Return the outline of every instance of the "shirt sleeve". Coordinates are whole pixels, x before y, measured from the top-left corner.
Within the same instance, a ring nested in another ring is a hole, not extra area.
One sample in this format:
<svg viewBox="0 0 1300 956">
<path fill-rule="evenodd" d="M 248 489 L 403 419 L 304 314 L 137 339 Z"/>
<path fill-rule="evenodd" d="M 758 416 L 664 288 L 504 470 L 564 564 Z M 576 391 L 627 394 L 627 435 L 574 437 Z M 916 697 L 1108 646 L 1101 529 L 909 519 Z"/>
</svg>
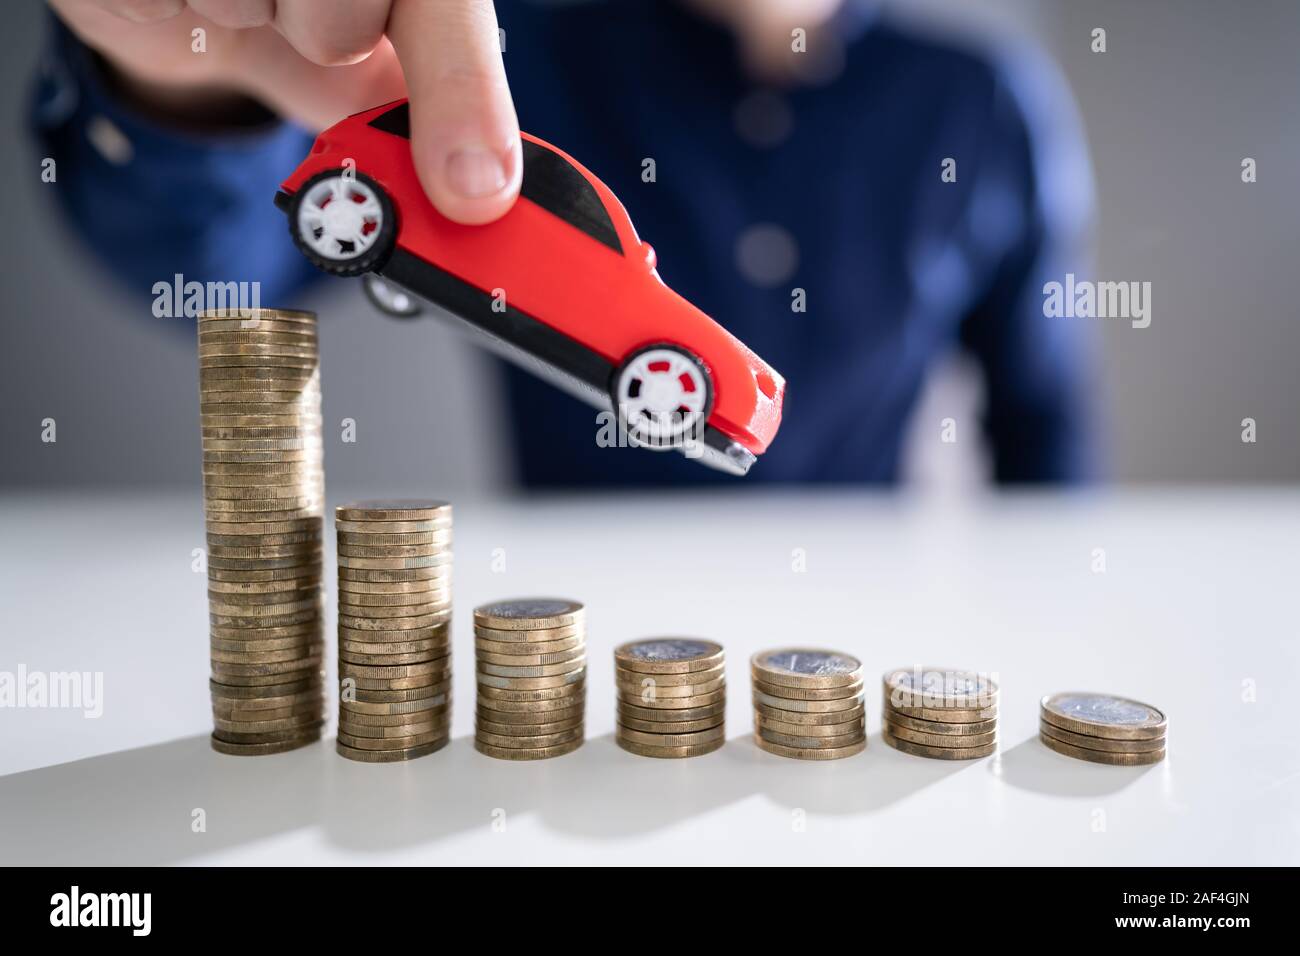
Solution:
<svg viewBox="0 0 1300 956">
<path fill-rule="evenodd" d="M 992 236 L 997 253 L 986 289 L 962 324 L 962 342 L 982 366 L 985 382 L 984 432 L 991 445 L 995 479 L 1001 483 L 1078 482 L 1096 473 L 1096 420 L 1088 391 L 1094 385 L 1096 331 L 1086 320 L 1047 317 L 1044 310 L 1044 284 L 1087 269 L 1094 192 L 1086 151 L 1071 97 L 1051 64 L 1031 53 L 1002 68 L 994 84 L 983 165 L 971 202 L 971 227 Z"/>
<path fill-rule="evenodd" d="M 311 134 L 270 117 L 265 124 L 230 132 L 203 134 L 167 129 L 116 101 L 97 58 L 53 15 L 51 34 L 32 100 L 30 123 L 42 153 L 42 168 L 72 229 L 131 295 L 150 296 L 155 282 L 172 283 L 178 273 L 188 282 L 259 282 L 261 302 L 269 306 L 284 303 L 295 290 L 318 275 L 294 248 L 281 212 L 272 203 L 278 184 L 310 150 Z"/>
</svg>

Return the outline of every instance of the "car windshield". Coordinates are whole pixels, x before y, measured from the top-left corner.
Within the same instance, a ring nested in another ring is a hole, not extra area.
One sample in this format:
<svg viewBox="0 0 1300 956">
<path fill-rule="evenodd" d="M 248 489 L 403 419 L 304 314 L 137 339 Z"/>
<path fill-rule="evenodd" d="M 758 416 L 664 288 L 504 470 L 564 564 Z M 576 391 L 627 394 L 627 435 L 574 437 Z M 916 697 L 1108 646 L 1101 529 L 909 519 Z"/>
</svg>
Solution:
<svg viewBox="0 0 1300 956">
<path fill-rule="evenodd" d="M 522 144 L 524 167 L 521 195 L 619 254 L 623 252 L 621 243 L 609 214 L 589 180 L 567 160 L 551 149 L 525 139 Z M 409 104 L 403 103 L 370 121 L 369 125 L 378 130 L 410 139 Z"/>
</svg>

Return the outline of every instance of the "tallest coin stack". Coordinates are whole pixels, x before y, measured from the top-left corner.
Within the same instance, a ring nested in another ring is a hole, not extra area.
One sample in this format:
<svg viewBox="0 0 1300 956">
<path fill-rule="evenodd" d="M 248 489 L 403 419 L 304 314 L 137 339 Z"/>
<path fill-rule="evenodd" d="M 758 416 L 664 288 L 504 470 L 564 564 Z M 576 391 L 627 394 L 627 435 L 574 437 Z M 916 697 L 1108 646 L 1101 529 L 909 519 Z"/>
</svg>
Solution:
<svg viewBox="0 0 1300 956">
<path fill-rule="evenodd" d="M 210 625 L 211 689 L 214 720 L 213 749 L 230 754 L 269 754 L 295 749 L 320 738 L 324 715 L 322 583 L 323 482 L 318 344 L 315 315 L 304 312 L 260 309 L 250 318 L 226 312 L 209 312 L 199 315 L 198 342 Z"/>
</svg>

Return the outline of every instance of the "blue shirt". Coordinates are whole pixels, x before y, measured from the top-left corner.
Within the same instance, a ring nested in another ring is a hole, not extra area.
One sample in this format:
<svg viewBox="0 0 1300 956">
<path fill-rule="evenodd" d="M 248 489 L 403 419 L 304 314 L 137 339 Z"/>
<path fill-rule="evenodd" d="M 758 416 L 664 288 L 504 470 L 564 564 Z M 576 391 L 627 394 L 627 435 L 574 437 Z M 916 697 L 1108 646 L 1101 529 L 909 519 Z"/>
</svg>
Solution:
<svg viewBox="0 0 1300 956">
<path fill-rule="evenodd" d="M 983 424 L 999 481 L 1029 482 L 1077 480 L 1089 470 L 1088 346 L 1083 325 L 1043 316 L 1043 284 L 1083 268 L 1079 248 L 1088 224 L 1090 180 L 1070 101 L 1050 68 L 1029 50 L 980 52 L 919 38 L 850 2 L 831 27 L 842 51 L 833 78 L 767 90 L 749 80 L 731 34 L 675 3 L 651 0 L 547 6 L 497 0 L 508 74 L 522 127 L 568 151 L 604 180 L 623 201 L 641 236 L 656 247 L 663 280 L 737 335 L 786 377 L 788 388 L 782 431 L 744 480 L 712 472 L 678 455 L 598 447 L 594 410 L 524 373 L 504 370 L 521 481 L 531 486 L 757 481 L 890 482 L 898 477 L 902 440 L 928 370 L 952 349 L 964 348 L 980 363 L 986 388 Z M 235 136 L 193 136 L 157 128 L 112 101 L 86 51 L 61 28 L 33 116 L 65 186 L 59 192 L 75 225 L 117 274 L 144 291 L 160 276 L 261 282 L 263 303 L 292 305 L 295 290 L 315 275 L 291 244 L 282 216 L 270 202 L 278 183 L 306 155 L 311 137 L 283 123 Z M 132 145 L 130 161 L 114 165 L 89 143 L 94 117 L 108 117 Z"/>
</svg>

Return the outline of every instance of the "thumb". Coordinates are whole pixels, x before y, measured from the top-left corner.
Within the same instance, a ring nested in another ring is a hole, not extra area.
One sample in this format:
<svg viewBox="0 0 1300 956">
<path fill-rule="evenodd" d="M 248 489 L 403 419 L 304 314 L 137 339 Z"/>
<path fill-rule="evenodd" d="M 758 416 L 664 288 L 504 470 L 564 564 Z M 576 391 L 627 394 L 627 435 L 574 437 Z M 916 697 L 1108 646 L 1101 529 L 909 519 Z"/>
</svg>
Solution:
<svg viewBox="0 0 1300 956">
<path fill-rule="evenodd" d="M 518 122 L 507 83 L 498 40 L 497 23 L 491 0 L 394 0 L 386 31 L 400 61 L 409 92 L 411 115 L 411 145 L 415 166 L 424 189 L 437 209 L 450 219 L 467 225 L 492 221 L 507 212 L 518 195 L 523 171 Z"/>
</svg>

